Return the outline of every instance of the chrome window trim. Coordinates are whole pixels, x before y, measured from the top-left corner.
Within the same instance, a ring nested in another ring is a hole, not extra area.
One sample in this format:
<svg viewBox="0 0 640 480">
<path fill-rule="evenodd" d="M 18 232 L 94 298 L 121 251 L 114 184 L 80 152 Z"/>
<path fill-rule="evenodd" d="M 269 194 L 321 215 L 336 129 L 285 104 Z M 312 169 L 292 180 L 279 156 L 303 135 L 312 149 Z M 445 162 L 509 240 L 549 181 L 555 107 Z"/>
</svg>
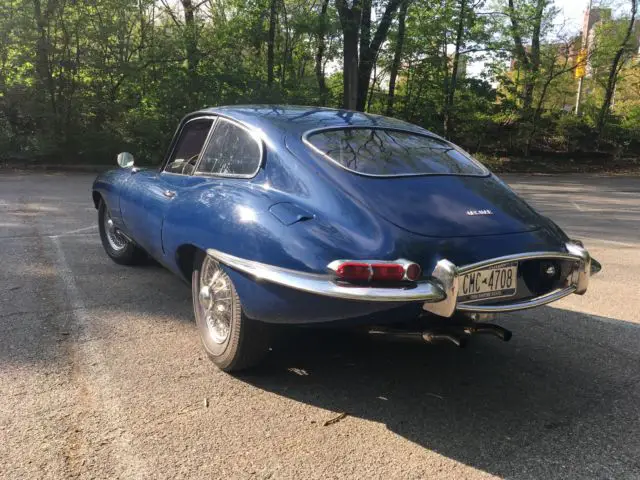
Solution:
<svg viewBox="0 0 640 480">
<path fill-rule="evenodd" d="M 202 153 L 208 144 L 212 133 L 217 123 L 218 115 L 202 115 L 191 118 L 182 124 L 176 136 L 176 141 L 172 148 L 160 173 L 172 175 L 187 176 L 192 176 L 194 173 L 188 174 L 167 171 L 167 168 L 170 164 L 178 143 L 185 128 L 190 122 L 201 120 L 213 120 L 202 147 L 196 160 L 196 166 L 200 163 Z"/>
<path fill-rule="evenodd" d="M 302 136 L 303 143 L 314 152 L 320 155 L 339 167 L 351 173 L 366 177 L 377 178 L 420 177 L 421 176 L 455 176 L 485 178 L 491 175 L 491 171 L 480 162 L 456 145 L 436 135 L 422 132 L 418 132 L 414 130 L 395 127 L 371 126 L 358 125 L 356 126 L 334 126 L 317 128 L 306 131 Z M 385 130 L 392 131 L 430 138 L 444 143 L 451 147 L 462 154 L 483 171 L 482 174 L 442 173 L 418 173 L 396 174 L 382 175 L 384 174 L 374 174 L 359 172 L 346 167 L 334 159 L 312 144 L 309 137 L 315 134 L 330 131 L 349 130 L 349 129 L 372 130 Z"/>
<path fill-rule="evenodd" d="M 228 178 L 250 179 L 255 177 L 259 172 L 263 165 L 265 151 L 262 139 L 258 137 L 255 131 L 242 123 L 230 118 L 221 115 L 217 115 L 217 120 L 209 134 L 194 169 L 193 176 L 207 177 Z M 259 160 L 256 168 L 254 172 L 250 174 L 230 174 L 218 173 L 198 172 L 197 170 L 200 165 L 202 158 L 202 152 L 204 152 L 208 146 L 215 133 L 215 129 L 217 128 L 221 121 L 225 121 L 245 131 L 253 141 L 257 143 L 259 150 Z"/>
</svg>

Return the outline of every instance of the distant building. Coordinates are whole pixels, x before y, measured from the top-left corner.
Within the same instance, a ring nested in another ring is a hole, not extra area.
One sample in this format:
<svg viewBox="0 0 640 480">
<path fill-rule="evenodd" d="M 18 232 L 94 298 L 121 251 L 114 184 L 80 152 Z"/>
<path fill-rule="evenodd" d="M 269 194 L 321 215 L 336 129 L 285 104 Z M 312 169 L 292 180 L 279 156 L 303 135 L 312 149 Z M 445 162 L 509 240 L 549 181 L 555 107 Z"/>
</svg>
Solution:
<svg viewBox="0 0 640 480">
<path fill-rule="evenodd" d="M 627 24 L 628 19 L 612 19 L 611 8 L 592 8 L 586 10 L 584 14 L 583 25 L 581 35 L 581 46 L 587 59 L 586 66 L 586 76 L 589 77 L 593 74 L 593 69 L 589 60 L 589 56 L 597 42 L 600 28 L 605 24 L 611 22 Z M 632 46 L 634 50 L 639 51 L 640 43 L 640 20 L 636 20 L 632 37 Z"/>
<path fill-rule="evenodd" d="M 594 25 L 600 22 L 611 20 L 611 8 L 591 8 L 584 11 L 582 34 L 582 45 L 590 47 L 593 45 L 594 35 L 593 29 Z"/>
</svg>

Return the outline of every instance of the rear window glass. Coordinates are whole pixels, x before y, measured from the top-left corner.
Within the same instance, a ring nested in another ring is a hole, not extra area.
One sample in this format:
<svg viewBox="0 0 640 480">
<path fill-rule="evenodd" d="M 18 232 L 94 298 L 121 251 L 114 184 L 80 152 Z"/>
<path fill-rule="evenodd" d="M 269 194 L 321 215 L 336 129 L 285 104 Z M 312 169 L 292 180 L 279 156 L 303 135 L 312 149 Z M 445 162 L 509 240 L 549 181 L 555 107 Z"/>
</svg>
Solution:
<svg viewBox="0 0 640 480">
<path fill-rule="evenodd" d="M 436 174 L 486 175 L 487 171 L 477 162 L 450 144 L 432 137 L 406 132 L 391 130 L 359 128 L 325 130 L 310 134 L 307 138 L 311 145 L 343 167 L 352 171 L 363 174 L 382 176 Z"/>
</svg>

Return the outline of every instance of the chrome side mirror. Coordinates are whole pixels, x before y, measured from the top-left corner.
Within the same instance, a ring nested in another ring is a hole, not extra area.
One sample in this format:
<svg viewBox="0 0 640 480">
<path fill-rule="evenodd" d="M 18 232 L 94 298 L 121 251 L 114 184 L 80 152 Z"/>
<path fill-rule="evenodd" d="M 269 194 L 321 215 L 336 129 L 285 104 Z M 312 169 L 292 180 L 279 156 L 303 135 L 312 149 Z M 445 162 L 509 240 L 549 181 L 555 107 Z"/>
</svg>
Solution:
<svg viewBox="0 0 640 480">
<path fill-rule="evenodd" d="M 134 158 L 132 154 L 128 152 L 122 152 L 117 155 L 117 164 L 122 168 L 129 168 L 134 166 Z"/>
</svg>

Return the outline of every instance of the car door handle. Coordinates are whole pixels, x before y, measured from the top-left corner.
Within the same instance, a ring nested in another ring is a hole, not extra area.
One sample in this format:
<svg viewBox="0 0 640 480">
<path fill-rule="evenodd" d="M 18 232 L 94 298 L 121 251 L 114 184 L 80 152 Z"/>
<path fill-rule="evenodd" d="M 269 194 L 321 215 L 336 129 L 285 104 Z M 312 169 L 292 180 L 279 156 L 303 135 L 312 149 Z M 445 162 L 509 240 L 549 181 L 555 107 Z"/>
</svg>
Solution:
<svg viewBox="0 0 640 480">
<path fill-rule="evenodd" d="M 176 196 L 176 192 L 174 191 L 169 190 L 165 190 L 163 193 L 164 196 L 168 198 L 173 198 Z"/>
</svg>

